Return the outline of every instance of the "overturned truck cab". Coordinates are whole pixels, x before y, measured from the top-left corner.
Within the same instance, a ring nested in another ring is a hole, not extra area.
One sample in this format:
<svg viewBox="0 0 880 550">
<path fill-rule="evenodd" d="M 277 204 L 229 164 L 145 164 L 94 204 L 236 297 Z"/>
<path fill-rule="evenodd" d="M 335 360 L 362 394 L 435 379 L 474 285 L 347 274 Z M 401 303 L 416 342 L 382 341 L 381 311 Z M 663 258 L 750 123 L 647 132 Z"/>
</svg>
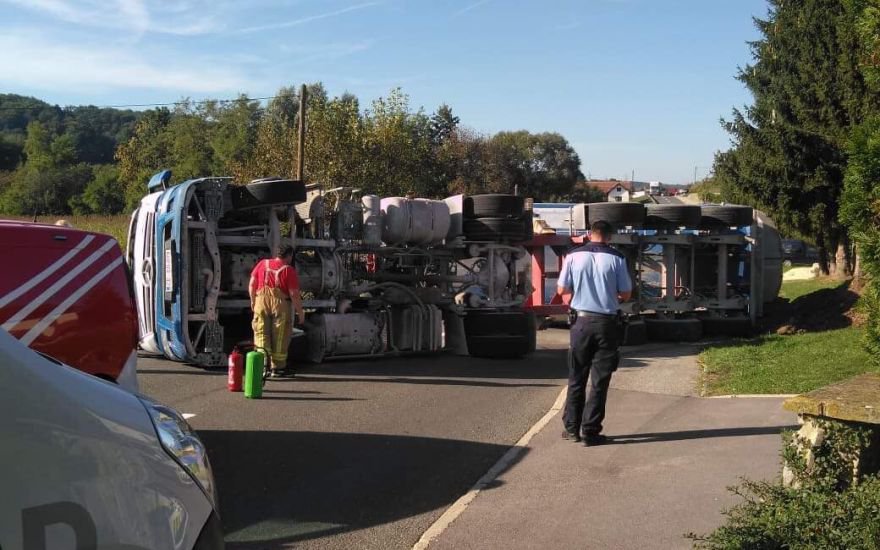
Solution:
<svg viewBox="0 0 880 550">
<path fill-rule="evenodd" d="M 227 354 L 236 343 L 251 340 L 248 283 L 252 267 L 286 243 L 293 244 L 307 321 L 291 348 L 291 361 L 321 362 L 331 359 L 448 351 L 488 357 L 520 357 L 535 349 L 535 320 L 522 306 L 530 292 L 528 252 L 521 245 L 531 237 L 531 214 L 522 198 L 510 195 L 455 196 L 440 200 L 362 195 L 350 188 L 325 189 L 293 180 L 267 178 L 240 185 L 227 178 L 198 178 L 171 186 L 171 173 L 164 170 L 150 179 L 149 192 L 131 218 L 127 257 L 134 278 L 142 350 L 172 359 L 204 366 L 224 366 Z"/>
</svg>

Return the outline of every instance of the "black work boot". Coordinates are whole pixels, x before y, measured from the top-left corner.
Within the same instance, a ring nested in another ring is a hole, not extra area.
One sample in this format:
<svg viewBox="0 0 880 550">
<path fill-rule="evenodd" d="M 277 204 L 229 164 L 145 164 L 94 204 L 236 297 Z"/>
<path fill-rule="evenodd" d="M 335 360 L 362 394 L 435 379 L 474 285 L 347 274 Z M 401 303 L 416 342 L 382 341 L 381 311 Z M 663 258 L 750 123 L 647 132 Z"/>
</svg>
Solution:
<svg viewBox="0 0 880 550">
<path fill-rule="evenodd" d="M 588 447 L 597 446 L 605 444 L 609 442 L 609 438 L 601 433 L 596 433 L 592 434 L 584 433 L 583 436 L 583 442 L 584 446 Z"/>
</svg>

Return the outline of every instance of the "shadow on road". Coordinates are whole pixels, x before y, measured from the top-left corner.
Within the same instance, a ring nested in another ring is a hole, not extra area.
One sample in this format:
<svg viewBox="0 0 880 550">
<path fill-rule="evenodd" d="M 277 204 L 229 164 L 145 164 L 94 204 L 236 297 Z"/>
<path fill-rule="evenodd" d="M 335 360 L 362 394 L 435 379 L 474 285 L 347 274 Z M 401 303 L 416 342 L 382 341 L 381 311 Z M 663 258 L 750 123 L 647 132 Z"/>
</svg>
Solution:
<svg viewBox="0 0 880 550">
<path fill-rule="evenodd" d="M 506 387 L 510 388 L 519 387 L 555 387 L 559 384 L 549 383 L 519 383 L 515 382 L 509 383 L 472 380 L 450 379 L 441 378 L 383 377 L 369 377 L 369 382 L 432 385 L 466 386 L 485 387 Z M 362 382 L 366 379 L 361 377 L 353 378 L 330 376 L 322 376 L 314 374 L 307 374 L 303 375 L 299 375 L 293 380 L 299 380 L 313 382 Z"/>
<path fill-rule="evenodd" d="M 760 435 L 776 435 L 787 429 L 797 429 L 797 426 L 789 425 L 785 426 L 753 427 L 744 427 L 667 432 L 647 433 L 609 436 L 609 444 L 628 444 L 673 441 L 726 437 L 738 437 Z"/>
<path fill-rule="evenodd" d="M 566 350 L 539 350 L 526 359 L 485 359 L 447 354 L 419 357 L 419 361 L 411 361 L 404 357 L 394 357 L 377 360 L 328 362 L 320 365 L 306 364 L 296 365 L 296 374 L 371 377 L 386 377 L 388 382 L 419 383 L 415 379 L 420 377 L 440 379 L 421 382 L 426 383 L 470 384 L 470 382 L 448 379 L 453 378 L 471 379 L 479 378 L 532 379 L 558 379 L 567 377 Z M 489 385 L 489 383 L 473 383 L 473 385 Z"/>
<path fill-rule="evenodd" d="M 138 376 L 145 375 L 165 375 L 169 374 L 190 375 L 227 376 L 227 370 L 214 369 L 212 370 L 197 366 L 191 366 L 185 365 L 185 369 L 171 369 L 153 368 L 149 369 L 143 368 L 139 368 L 137 372 Z"/>
<path fill-rule="evenodd" d="M 402 436 L 345 433 L 229 431 L 200 430 L 199 435 L 207 446 L 214 468 L 228 548 L 273 548 L 282 544 L 320 538 L 380 525 L 445 508 L 465 492 L 507 450 L 507 446 L 455 440 Z"/>
</svg>

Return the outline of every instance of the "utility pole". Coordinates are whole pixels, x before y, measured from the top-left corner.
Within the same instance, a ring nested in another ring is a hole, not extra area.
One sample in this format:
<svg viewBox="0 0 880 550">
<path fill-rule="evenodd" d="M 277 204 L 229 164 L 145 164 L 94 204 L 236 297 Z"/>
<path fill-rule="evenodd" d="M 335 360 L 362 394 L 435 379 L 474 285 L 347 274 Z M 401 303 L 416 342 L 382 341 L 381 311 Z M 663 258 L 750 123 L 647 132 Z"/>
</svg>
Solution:
<svg viewBox="0 0 880 550">
<path fill-rule="evenodd" d="M 693 183 L 696 184 L 697 182 L 697 172 L 698 168 L 696 165 L 694 168 L 694 174 Z"/>
<path fill-rule="evenodd" d="M 298 122 L 297 162 L 297 166 L 296 179 L 302 181 L 304 177 L 304 152 L 306 125 L 307 87 L 303 83 L 300 93 L 300 100 Z"/>
</svg>

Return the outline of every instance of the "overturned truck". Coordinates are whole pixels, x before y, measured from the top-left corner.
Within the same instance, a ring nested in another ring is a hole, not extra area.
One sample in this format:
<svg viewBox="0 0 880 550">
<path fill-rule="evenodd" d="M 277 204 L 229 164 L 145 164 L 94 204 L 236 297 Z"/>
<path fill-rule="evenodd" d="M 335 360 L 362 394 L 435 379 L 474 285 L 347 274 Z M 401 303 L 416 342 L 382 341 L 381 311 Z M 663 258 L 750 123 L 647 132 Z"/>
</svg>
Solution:
<svg viewBox="0 0 880 550">
<path fill-rule="evenodd" d="M 149 180 L 149 191 L 131 217 L 126 256 L 135 284 L 142 350 L 206 367 L 223 365 L 234 344 L 250 339 L 249 276 L 254 265 L 284 243 L 293 245 L 307 320 L 291 349 L 291 360 L 318 362 L 339 358 L 369 357 L 448 350 L 483 357 L 511 358 L 527 355 L 535 349 L 535 319 L 523 306 L 530 289 L 528 252 L 521 244 L 531 238 L 532 216 L 523 198 L 511 195 L 455 196 L 442 200 L 364 195 L 351 188 L 324 189 L 297 181 L 269 178 L 238 186 L 228 178 L 199 178 L 171 185 L 171 171 L 163 171 Z"/>
</svg>

